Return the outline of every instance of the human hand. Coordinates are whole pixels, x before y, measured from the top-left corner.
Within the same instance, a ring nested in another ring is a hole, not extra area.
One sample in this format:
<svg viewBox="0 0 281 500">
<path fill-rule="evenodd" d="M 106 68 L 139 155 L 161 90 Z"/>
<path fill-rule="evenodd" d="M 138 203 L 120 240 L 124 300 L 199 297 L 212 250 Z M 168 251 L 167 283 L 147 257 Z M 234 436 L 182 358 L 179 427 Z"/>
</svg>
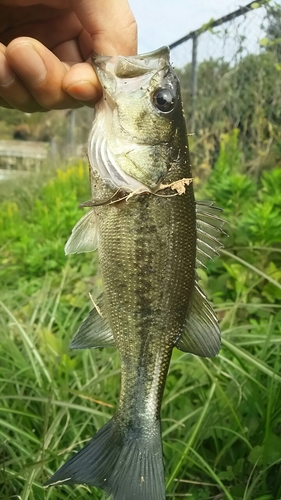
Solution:
<svg viewBox="0 0 281 500">
<path fill-rule="evenodd" d="M 1 17 L 0 22 L 0 106 L 18 109 L 25 112 L 44 111 L 52 109 L 75 108 L 85 104 L 92 107 L 101 98 L 101 88 L 90 62 L 90 56 L 92 52 L 105 55 L 134 55 L 137 49 L 137 29 L 134 17 L 126 0 L 0 0 Z"/>
</svg>

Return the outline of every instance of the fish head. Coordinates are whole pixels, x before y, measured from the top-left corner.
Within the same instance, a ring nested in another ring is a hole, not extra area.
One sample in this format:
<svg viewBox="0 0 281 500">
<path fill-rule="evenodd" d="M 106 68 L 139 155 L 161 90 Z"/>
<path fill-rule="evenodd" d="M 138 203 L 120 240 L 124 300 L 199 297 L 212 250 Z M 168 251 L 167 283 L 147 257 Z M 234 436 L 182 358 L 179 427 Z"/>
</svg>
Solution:
<svg viewBox="0 0 281 500">
<path fill-rule="evenodd" d="M 89 152 L 90 164 L 92 159 L 102 178 L 108 178 L 116 186 L 131 192 L 135 190 L 144 191 L 155 191 L 166 176 L 169 169 L 179 154 L 177 130 L 184 122 L 179 82 L 170 63 L 168 46 L 147 54 L 127 57 L 121 56 L 108 57 L 98 56 L 93 56 L 93 65 L 103 89 L 103 99 L 97 104 L 96 115 L 89 141 Z"/>
</svg>

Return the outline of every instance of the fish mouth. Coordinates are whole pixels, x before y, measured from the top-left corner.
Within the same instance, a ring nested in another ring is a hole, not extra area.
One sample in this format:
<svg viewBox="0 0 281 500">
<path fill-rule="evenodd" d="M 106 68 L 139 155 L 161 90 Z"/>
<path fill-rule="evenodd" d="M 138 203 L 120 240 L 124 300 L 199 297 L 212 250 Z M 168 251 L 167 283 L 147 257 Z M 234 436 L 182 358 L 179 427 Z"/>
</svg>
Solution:
<svg viewBox="0 0 281 500">
<path fill-rule="evenodd" d="M 168 46 L 164 46 L 156 50 L 143 54 L 132 56 L 102 56 L 95 54 L 92 55 L 92 62 L 94 67 L 99 75 L 100 77 L 100 71 L 104 71 L 119 78 L 133 78 L 150 73 L 153 71 L 158 71 L 169 64 L 170 50 Z"/>
</svg>

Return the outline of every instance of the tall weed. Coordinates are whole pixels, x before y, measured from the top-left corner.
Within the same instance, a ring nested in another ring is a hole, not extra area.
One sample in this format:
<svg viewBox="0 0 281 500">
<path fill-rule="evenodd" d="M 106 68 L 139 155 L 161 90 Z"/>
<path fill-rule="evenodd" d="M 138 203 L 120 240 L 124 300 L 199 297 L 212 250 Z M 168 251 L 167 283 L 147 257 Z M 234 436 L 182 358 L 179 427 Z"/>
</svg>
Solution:
<svg viewBox="0 0 281 500">
<path fill-rule="evenodd" d="M 210 273 L 209 288 L 215 296 L 215 302 L 220 303 L 238 301 L 240 309 L 237 318 L 253 317 L 260 316 L 268 319 L 275 311 L 267 305 L 279 305 L 281 297 L 281 287 L 275 286 L 270 279 L 281 284 L 281 246 L 281 170 L 277 168 L 262 173 L 260 179 L 256 180 L 246 175 L 242 170 L 241 156 L 238 143 L 238 133 L 235 129 L 231 134 L 222 135 L 221 151 L 216 164 L 205 187 L 207 197 L 213 199 L 225 210 L 224 215 L 228 223 L 229 238 L 225 238 L 224 243 L 228 253 L 224 255 L 224 259 L 218 259 L 209 265 Z M 255 270 L 245 265 L 244 261 L 255 267 L 262 273 L 257 277 Z M 229 256 L 229 250 L 233 253 L 233 257 Z M 266 310 L 262 304 L 266 303 Z"/>
<path fill-rule="evenodd" d="M 263 173 L 258 181 L 248 178 L 243 170 L 237 131 L 222 137 L 221 152 L 216 165 L 204 189 L 206 198 L 213 199 L 224 209 L 229 237 L 224 239 L 225 249 L 219 258 L 210 263 L 208 272 L 199 270 L 204 286 L 214 304 L 223 329 L 222 349 L 217 359 L 205 360 L 174 351 L 164 396 L 162 413 L 164 450 L 167 482 L 167 498 L 199 500 L 221 499 L 236 500 L 279 500 L 281 496 L 281 414 L 279 401 L 281 396 L 280 355 L 281 337 L 280 286 L 280 216 L 281 176 L 277 168 Z M 36 200 L 23 206 L 16 200 L 0 202 L 1 290 L 0 315 L 0 499 L 45 500 L 104 498 L 102 491 L 83 486 L 42 489 L 43 481 L 89 439 L 112 415 L 117 403 L 119 384 L 119 365 L 117 353 L 112 349 L 70 353 L 68 348 L 71 337 L 91 306 L 87 296 L 88 292 L 99 293 L 101 287 L 96 254 L 64 257 L 63 246 L 73 226 L 82 215 L 76 205 L 89 197 L 86 167 L 79 165 L 60 172 L 37 192 Z"/>
</svg>

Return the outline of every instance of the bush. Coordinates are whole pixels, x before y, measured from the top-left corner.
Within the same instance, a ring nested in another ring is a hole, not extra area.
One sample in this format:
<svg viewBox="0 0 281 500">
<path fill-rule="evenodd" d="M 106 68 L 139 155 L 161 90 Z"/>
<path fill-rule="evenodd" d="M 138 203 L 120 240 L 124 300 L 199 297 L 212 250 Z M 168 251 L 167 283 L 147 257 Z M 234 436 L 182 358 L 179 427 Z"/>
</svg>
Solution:
<svg viewBox="0 0 281 500">
<path fill-rule="evenodd" d="M 242 173 L 241 155 L 238 143 L 238 131 L 234 129 L 232 133 L 223 135 L 221 139 L 221 148 L 219 157 L 205 187 L 206 196 L 216 201 L 218 205 L 225 210 L 224 216 L 229 223 L 227 227 L 229 238 L 223 239 L 227 252 L 232 251 L 234 257 L 224 254 L 224 260 L 217 259 L 214 263 L 210 263 L 210 277 L 209 288 L 217 293 L 216 300 L 221 302 L 234 301 L 239 297 L 243 304 L 256 305 L 256 311 L 253 315 L 253 308 L 248 309 L 248 313 L 241 309 L 239 314 L 243 317 L 259 315 L 267 317 L 274 312 L 267 304 L 267 314 L 262 306 L 265 300 L 272 304 L 278 304 L 281 298 L 281 287 L 276 286 L 273 282 L 281 283 L 281 257 L 280 246 L 281 224 L 281 170 L 277 168 L 262 173 L 260 179 L 256 180 Z"/>
<path fill-rule="evenodd" d="M 55 178 L 51 180 L 39 190 L 37 196 L 28 200 L 26 204 L 21 205 L 19 201 L 6 201 L 1 204 L 0 217 L 0 247 L 2 247 L 2 265 L 0 269 L 0 279 L 4 286 L 8 286 L 22 278 L 34 278 L 43 276 L 48 272 L 60 272 L 65 265 L 66 261 L 63 249 L 66 241 L 74 225 L 84 213 L 78 209 L 77 204 L 89 198 L 87 172 L 85 165 L 81 164 L 64 170 L 58 170 Z"/>
</svg>

